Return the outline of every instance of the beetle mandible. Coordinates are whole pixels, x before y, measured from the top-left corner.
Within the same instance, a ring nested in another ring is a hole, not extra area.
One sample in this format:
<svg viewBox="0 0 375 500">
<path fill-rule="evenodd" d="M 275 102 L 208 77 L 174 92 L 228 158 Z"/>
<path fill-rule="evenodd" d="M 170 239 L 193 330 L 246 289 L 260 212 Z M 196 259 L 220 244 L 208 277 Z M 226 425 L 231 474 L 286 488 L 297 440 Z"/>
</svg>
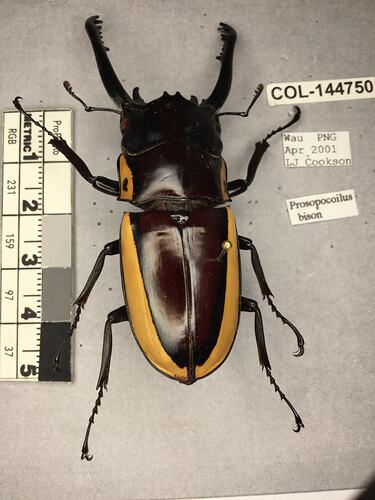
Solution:
<svg viewBox="0 0 375 500">
<path fill-rule="evenodd" d="M 65 142 L 32 118 L 21 106 L 19 96 L 14 101 L 15 106 L 53 138 L 49 142 L 64 155 L 83 178 L 98 190 L 141 208 L 143 212 L 124 212 L 119 238 L 104 246 L 82 291 L 75 302 L 76 311 L 70 332 L 54 361 L 54 368 L 58 369 L 62 351 L 76 328 L 83 308 L 102 270 L 106 256 L 120 254 L 121 274 L 125 304 L 109 313 L 105 324 L 101 367 L 97 384 L 98 395 L 90 417 L 82 449 L 81 459 L 91 460 L 88 443 L 90 430 L 108 382 L 112 347 L 112 324 L 128 321 L 139 346 L 148 361 L 161 373 L 184 384 L 191 384 L 213 372 L 224 362 L 232 347 L 237 331 L 240 311 L 253 312 L 255 319 L 254 328 L 260 363 L 275 390 L 293 412 L 297 433 L 304 425 L 300 416 L 275 381 L 266 349 L 261 312 L 256 301 L 241 295 L 240 251 L 250 251 L 252 264 L 262 294 L 278 318 L 295 333 L 298 345 L 297 357 L 304 353 L 304 340 L 297 328 L 276 308 L 262 269 L 257 251 L 251 239 L 237 234 L 234 216 L 229 206 L 219 207 L 247 190 L 253 181 L 260 162 L 269 145 L 268 139 L 300 120 L 300 110 L 296 106 L 289 122 L 273 131 L 257 143 L 248 165 L 246 178 L 227 181 L 227 167 L 222 155 L 219 117 L 227 115 L 246 117 L 263 90 L 263 85 L 258 85 L 246 112 L 218 112 L 225 102 L 231 88 L 233 55 L 236 39 L 236 31 L 225 23 L 219 25 L 223 46 L 219 56 L 220 70 L 217 81 L 210 95 L 199 103 L 194 95 L 188 101 L 178 91 L 174 96 L 164 92 L 162 96 L 149 102 L 142 100 L 137 86 L 130 97 L 119 81 L 107 55 L 108 50 L 103 43 L 99 15 L 88 18 L 85 26 L 91 42 L 102 82 L 118 109 L 90 107 L 74 93 L 69 82 L 64 82 L 65 89 L 83 105 L 86 111 L 107 111 L 119 114 L 122 137 L 122 151 L 117 162 L 118 180 L 93 175 L 85 163 Z"/>
</svg>

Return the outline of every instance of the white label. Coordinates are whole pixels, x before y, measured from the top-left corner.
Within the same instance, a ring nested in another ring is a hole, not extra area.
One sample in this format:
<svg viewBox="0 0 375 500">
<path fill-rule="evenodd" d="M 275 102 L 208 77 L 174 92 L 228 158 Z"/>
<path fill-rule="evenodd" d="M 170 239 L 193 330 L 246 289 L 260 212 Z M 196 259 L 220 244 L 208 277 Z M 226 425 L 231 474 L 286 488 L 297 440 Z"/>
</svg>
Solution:
<svg viewBox="0 0 375 500">
<path fill-rule="evenodd" d="M 267 92 L 268 102 L 270 106 L 292 104 L 346 100 L 371 98 L 375 97 L 375 77 L 364 77 L 362 78 L 355 78 L 315 81 L 292 82 L 286 83 L 274 83 L 267 85 Z"/>
<path fill-rule="evenodd" d="M 71 218 L 71 167 L 65 157 L 49 144 L 50 137 L 27 117 L 16 111 L 9 111 L 4 114 L 3 166 L 1 254 L 0 281 L 1 285 L 0 304 L 0 379 L 38 380 L 41 320 L 42 322 L 42 245 L 47 247 L 53 243 L 42 236 L 42 222 L 51 214 L 66 214 Z M 57 136 L 62 136 L 71 145 L 71 111 L 67 110 L 47 111 L 31 111 L 32 118 L 43 124 Z M 67 255 L 66 265 L 70 265 L 70 249 L 63 249 Z"/>
<path fill-rule="evenodd" d="M 303 224 L 355 216 L 359 215 L 355 199 L 354 189 L 348 190 L 321 194 L 306 196 L 298 198 L 286 200 L 287 207 L 291 223 L 293 225 Z"/>
<path fill-rule="evenodd" d="M 305 167 L 348 166 L 352 165 L 351 151 L 350 147 L 349 132 L 345 131 L 339 132 L 313 132 L 291 133 L 283 133 L 283 143 L 284 163 L 286 167 Z"/>
</svg>

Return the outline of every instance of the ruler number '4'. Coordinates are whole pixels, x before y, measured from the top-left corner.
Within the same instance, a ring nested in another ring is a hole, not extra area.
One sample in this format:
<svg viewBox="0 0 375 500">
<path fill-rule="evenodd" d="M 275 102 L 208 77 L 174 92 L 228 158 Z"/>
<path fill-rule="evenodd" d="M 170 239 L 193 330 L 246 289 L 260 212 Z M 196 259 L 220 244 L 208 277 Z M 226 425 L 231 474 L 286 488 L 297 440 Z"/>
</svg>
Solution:
<svg viewBox="0 0 375 500">
<path fill-rule="evenodd" d="M 36 318 L 37 316 L 36 312 L 30 308 L 25 306 L 24 311 L 21 315 L 21 317 L 25 320 L 31 319 L 32 318 Z"/>
</svg>

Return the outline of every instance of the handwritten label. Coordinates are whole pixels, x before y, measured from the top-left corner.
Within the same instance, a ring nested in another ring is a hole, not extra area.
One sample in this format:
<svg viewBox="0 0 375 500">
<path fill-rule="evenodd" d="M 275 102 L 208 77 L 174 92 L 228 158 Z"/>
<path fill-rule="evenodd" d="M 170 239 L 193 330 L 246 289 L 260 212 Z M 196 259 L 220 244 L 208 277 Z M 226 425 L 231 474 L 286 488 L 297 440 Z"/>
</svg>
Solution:
<svg viewBox="0 0 375 500">
<path fill-rule="evenodd" d="M 268 102 L 270 106 L 290 104 L 321 102 L 356 99 L 375 98 L 375 77 L 364 77 L 362 78 L 355 78 L 315 81 L 310 81 L 283 83 L 274 83 L 267 85 L 267 92 Z"/>
<path fill-rule="evenodd" d="M 283 144 L 284 162 L 286 167 L 311 167 L 348 166 L 352 165 L 352 161 L 350 147 L 349 132 L 345 131 L 339 132 L 314 132 L 292 133 L 283 133 Z"/>
<path fill-rule="evenodd" d="M 349 217 L 358 216 L 358 211 L 355 199 L 354 189 L 341 191 L 307 196 L 286 200 L 287 207 L 291 223 L 293 225 L 303 224 Z"/>
</svg>

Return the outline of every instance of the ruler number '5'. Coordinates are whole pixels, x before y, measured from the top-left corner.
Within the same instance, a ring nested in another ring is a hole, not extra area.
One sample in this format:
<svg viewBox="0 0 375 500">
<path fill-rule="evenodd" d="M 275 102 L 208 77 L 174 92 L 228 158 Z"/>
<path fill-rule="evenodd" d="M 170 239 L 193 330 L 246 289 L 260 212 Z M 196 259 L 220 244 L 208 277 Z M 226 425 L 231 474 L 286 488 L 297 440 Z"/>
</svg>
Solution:
<svg viewBox="0 0 375 500">
<path fill-rule="evenodd" d="M 20 368 L 20 372 L 23 377 L 28 377 L 31 375 L 35 375 L 37 372 L 37 368 L 35 365 L 31 365 L 27 364 L 28 365 L 23 364 Z"/>
</svg>

